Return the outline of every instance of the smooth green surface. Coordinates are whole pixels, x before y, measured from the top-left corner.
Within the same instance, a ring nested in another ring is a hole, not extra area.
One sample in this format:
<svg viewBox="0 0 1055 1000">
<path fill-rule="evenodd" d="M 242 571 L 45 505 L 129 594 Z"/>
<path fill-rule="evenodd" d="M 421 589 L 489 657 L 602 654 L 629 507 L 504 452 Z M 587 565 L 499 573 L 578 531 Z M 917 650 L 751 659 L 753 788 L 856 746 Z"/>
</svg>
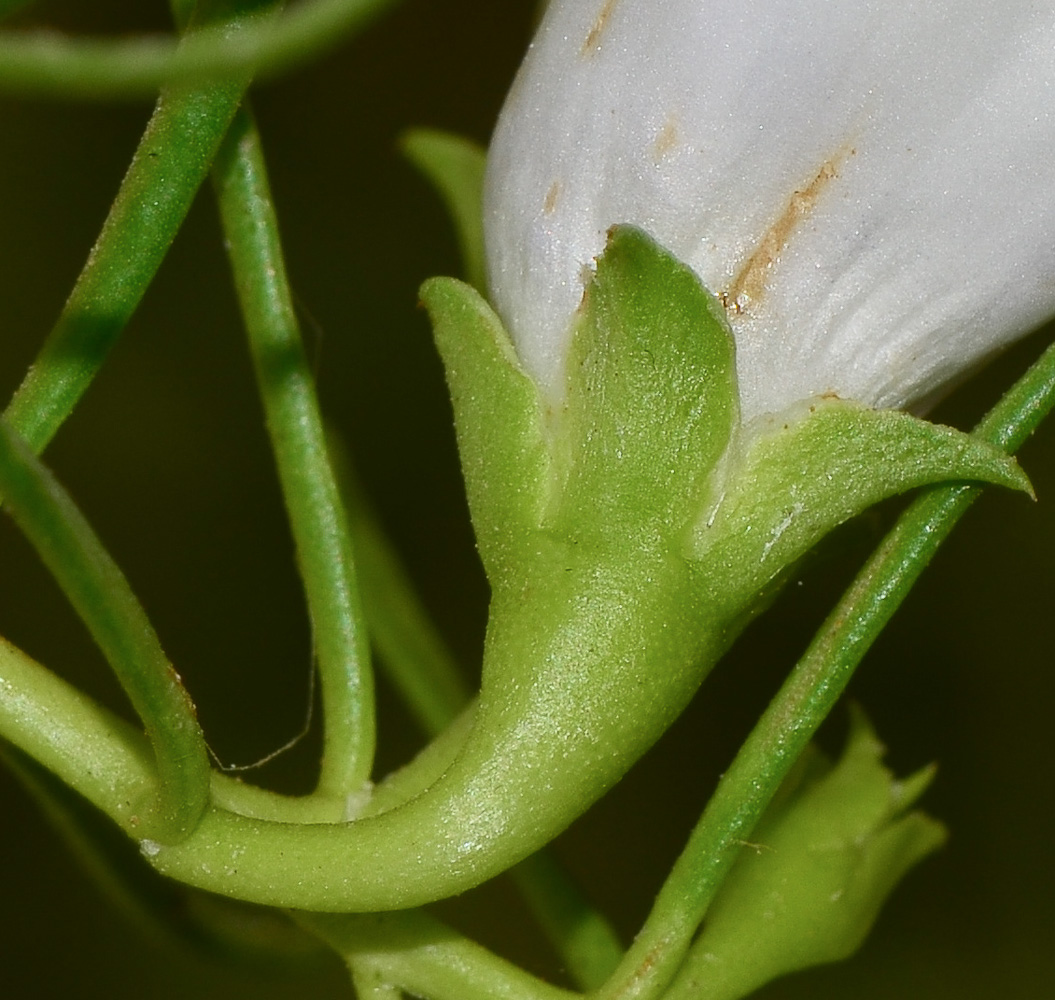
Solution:
<svg viewBox="0 0 1055 1000">
<path fill-rule="evenodd" d="M 3 415 L 36 452 L 43 450 L 91 384 L 149 286 L 183 222 L 249 82 L 248 74 L 238 74 L 224 81 L 198 85 L 173 86 L 163 91 L 99 236 L 56 323 Z"/>
<path fill-rule="evenodd" d="M 143 722 L 153 751 L 158 783 L 157 799 L 149 808 L 128 817 L 129 826 L 137 835 L 171 843 L 190 835 L 207 804 L 210 766 L 204 738 L 198 724 L 193 703 L 161 647 L 157 635 L 125 578 L 66 492 L 6 422 L 0 418 L 0 495 L 4 495 L 7 508 L 53 575 L 100 648 Z"/>
<path fill-rule="evenodd" d="M 230 259 L 297 554 L 313 628 L 313 639 L 323 711 L 324 744 L 317 794 L 343 801 L 361 794 L 372 773 L 376 730 L 370 651 L 346 515 L 331 462 L 313 378 L 295 314 L 259 135 L 250 112 L 244 108 L 236 117 L 218 155 L 213 175 Z"/>
<path fill-rule="evenodd" d="M 80 98 L 143 95 L 169 84 L 207 79 L 214 82 L 249 77 L 261 69 L 272 74 L 302 63 L 351 36 L 385 10 L 395 0 L 309 0 L 292 6 L 288 13 L 275 16 L 273 0 L 254 0 L 230 5 L 255 16 L 202 32 L 188 41 L 150 37 L 109 40 L 65 37 L 47 30 L 0 33 L 0 88 L 16 92 Z"/>
<path fill-rule="evenodd" d="M 157 780 L 149 746 L 143 735 L 4 640 L 0 638 L 0 734 L 99 808 L 131 836 L 138 834 L 138 816 L 148 815 L 157 797 Z"/>
</svg>

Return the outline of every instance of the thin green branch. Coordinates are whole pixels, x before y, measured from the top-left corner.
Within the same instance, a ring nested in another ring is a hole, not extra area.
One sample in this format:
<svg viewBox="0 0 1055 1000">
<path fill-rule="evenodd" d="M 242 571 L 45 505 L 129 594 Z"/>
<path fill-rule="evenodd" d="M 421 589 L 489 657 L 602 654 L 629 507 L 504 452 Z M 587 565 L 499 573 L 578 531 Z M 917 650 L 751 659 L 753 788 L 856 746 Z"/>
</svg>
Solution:
<svg viewBox="0 0 1055 1000">
<path fill-rule="evenodd" d="M 149 745 L 142 734 L 0 637 L 0 736 L 34 759 L 100 809 L 131 836 L 140 836 L 139 817 L 146 813 L 157 796 L 157 779 Z"/>
<path fill-rule="evenodd" d="M 100 98 L 147 95 L 165 85 L 190 82 L 233 82 L 259 73 L 271 75 L 298 66 L 340 45 L 394 4 L 397 0 L 308 0 L 277 16 L 268 11 L 254 18 L 201 31 L 182 42 L 174 37 L 144 37 L 111 40 L 64 37 L 48 30 L 0 33 L 0 89 L 61 97 Z"/>
<path fill-rule="evenodd" d="M 177 842 L 191 833 L 208 803 L 210 767 L 206 747 L 190 698 L 164 653 L 148 619 L 125 578 L 68 495 L 6 422 L 0 419 L 0 490 L 12 515 L 51 572 L 102 651 L 143 722 L 154 753 L 158 777 L 158 801 L 140 819 L 139 834 L 166 843 Z"/>
<path fill-rule="evenodd" d="M 369 650 L 346 517 L 328 454 L 314 383 L 301 339 L 288 282 L 259 135 L 248 110 L 238 113 L 216 159 L 214 178 L 230 258 L 306 592 L 321 684 L 326 739 L 317 793 L 342 799 L 361 790 L 371 774 L 375 740 L 374 697 Z"/>
<path fill-rule="evenodd" d="M 596 995 L 599 1000 L 650 1000 L 661 997 L 681 965 L 710 902 L 775 792 L 836 702 L 865 653 L 894 614 L 940 545 L 982 489 L 974 485 L 951 485 L 928 489 L 905 511 L 833 611 L 726 771 L 659 895 L 644 926 L 615 975 Z M 1010 452 L 1021 446 L 1055 404 L 1055 345 L 1051 346 L 974 430 L 977 436 Z"/>
<path fill-rule="evenodd" d="M 307 928 L 317 934 L 340 954 L 361 977 L 371 972 L 377 981 L 396 986 L 424 1000 L 573 1000 L 580 995 L 547 984 L 525 972 L 421 911 L 410 910 L 390 913 L 351 915 L 336 915 L 298 912 L 295 916 Z"/>
<path fill-rule="evenodd" d="M 35 452 L 42 451 L 85 392 L 140 301 L 165 256 L 206 174 L 250 79 L 244 74 L 198 87 L 174 87 L 163 91 L 99 236 L 57 322 L 4 414 Z"/>
</svg>

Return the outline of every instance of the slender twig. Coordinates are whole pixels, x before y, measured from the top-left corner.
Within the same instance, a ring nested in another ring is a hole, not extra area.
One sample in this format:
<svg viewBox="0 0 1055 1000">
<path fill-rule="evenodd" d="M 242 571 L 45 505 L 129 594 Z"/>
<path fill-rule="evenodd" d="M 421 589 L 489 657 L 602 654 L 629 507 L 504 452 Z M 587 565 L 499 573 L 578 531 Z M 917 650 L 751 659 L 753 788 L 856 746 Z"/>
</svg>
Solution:
<svg viewBox="0 0 1055 1000">
<path fill-rule="evenodd" d="M 0 33 L 0 89 L 29 93 L 80 98 L 146 95 L 165 85 L 189 82 L 235 80 L 262 72 L 271 75 L 297 66 L 341 44 L 394 4 L 397 0 L 306 0 L 282 15 L 272 15 L 269 3 L 263 13 L 241 24 L 226 23 L 181 42 L 176 37 L 145 37 L 109 40 L 65 37 L 51 31 Z"/>
<path fill-rule="evenodd" d="M 544 848 L 511 869 L 509 873 L 545 936 L 562 960 L 566 972 L 578 988 L 587 991 L 601 987 L 619 966 L 624 950 L 613 926 L 587 897 L 548 848 Z"/>
<path fill-rule="evenodd" d="M 450 725 L 467 706 L 471 698 L 470 689 L 441 636 L 424 608 L 398 555 L 382 528 L 338 445 L 336 455 L 340 483 L 348 510 L 365 611 L 371 636 L 386 674 L 425 733 L 435 737 Z"/>
<path fill-rule="evenodd" d="M 92 634 L 144 724 L 154 753 L 158 777 L 158 802 L 139 819 L 139 834 L 166 843 L 177 842 L 192 832 L 208 801 L 210 768 L 205 743 L 189 696 L 168 660 L 145 613 L 126 580 L 69 496 L 5 421 L 0 418 L 0 488 L 8 508 Z"/>
<path fill-rule="evenodd" d="M 43 450 L 94 379 L 114 343 L 133 314 L 174 239 L 205 176 L 248 84 L 249 76 L 244 73 L 219 82 L 170 88 L 163 91 L 99 236 L 57 322 L 4 414 L 35 453 Z"/>
<path fill-rule="evenodd" d="M 317 793 L 343 799 L 360 791 L 371 774 L 375 739 L 374 702 L 369 650 L 346 516 L 330 461 L 313 379 L 294 311 L 259 135 L 249 111 L 244 109 L 237 115 L 216 159 L 214 178 L 226 239 L 272 445 L 295 542 L 312 623 L 324 718 L 324 751 Z"/>
</svg>

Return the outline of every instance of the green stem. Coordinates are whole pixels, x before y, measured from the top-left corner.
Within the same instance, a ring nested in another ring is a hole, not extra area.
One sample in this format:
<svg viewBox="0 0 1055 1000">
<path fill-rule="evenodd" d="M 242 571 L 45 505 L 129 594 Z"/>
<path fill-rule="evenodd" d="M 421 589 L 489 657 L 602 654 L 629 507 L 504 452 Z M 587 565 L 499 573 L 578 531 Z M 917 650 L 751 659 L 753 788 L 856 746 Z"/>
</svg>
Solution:
<svg viewBox="0 0 1055 1000">
<path fill-rule="evenodd" d="M 375 741 L 374 696 L 369 651 L 346 517 L 331 465 L 314 384 L 296 320 L 259 135 L 248 110 L 238 113 L 216 159 L 214 178 L 230 258 L 306 592 L 321 683 L 326 738 L 317 794 L 341 798 L 360 791 L 371 774 Z"/>
<path fill-rule="evenodd" d="M 157 797 L 157 781 L 149 746 L 141 733 L 0 637 L 0 736 L 27 754 L 88 799 L 131 836 L 140 836 L 139 819 Z"/>
<path fill-rule="evenodd" d="M 338 46 L 386 10 L 396 0 L 315 0 L 298 4 L 285 14 L 257 16 L 215 27 L 181 43 L 177 38 L 140 37 L 126 40 L 72 39 L 47 31 L 0 34 L 0 88 L 29 93 L 80 98 L 146 95 L 165 85 L 197 81 L 234 81 L 261 72 L 272 74 L 294 67 Z"/>
<path fill-rule="evenodd" d="M 682 963 L 709 904 L 772 797 L 839 698 L 864 655 L 887 624 L 954 525 L 982 491 L 978 486 L 952 485 L 929 488 L 905 511 L 820 629 L 817 636 L 748 737 L 722 779 L 660 893 L 646 923 L 616 973 L 596 995 L 597 1000 L 653 1000 L 662 996 Z M 1055 404 L 1055 345 L 1051 346 L 978 425 L 975 435 L 1011 453 L 1023 444 Z"/>
<path fill-rule="evenodd" d="M 164 653 L 148 619 L 125 578 L 64 490 L 5 422 L 0 419 L 0 487 L 11 513 L 67 596 L 109 662 L 145 726 L 155 757 L 159 783 L 157 802 L 140 818 L 139 835 L 165 842 L 177 842 L 192 832 L 209 799 L 209 759 L 193 704 Z"/>
<path fill-rule="evenodd" d="M 580 995 L 544 983 L 420 911 L 411 910 L 395 913 L 344 915 L 297 913 L 296 918 L 307 928 L 317 934 L 347 960 L 360 977 L 371 971 L 377 980 L 397 987 L 425 1000 L 573 1000 Z"/>
<path fill-rule="evenodd" d="M 245 74 L 197 87 L 174 87 L 163 91 L 99 236 L 53 330 L 4 414 L 35 452 L 43 450 L 89 386 L 140 301 L 169 248 L 209 168 L 250 78 Z"/>
</svg>

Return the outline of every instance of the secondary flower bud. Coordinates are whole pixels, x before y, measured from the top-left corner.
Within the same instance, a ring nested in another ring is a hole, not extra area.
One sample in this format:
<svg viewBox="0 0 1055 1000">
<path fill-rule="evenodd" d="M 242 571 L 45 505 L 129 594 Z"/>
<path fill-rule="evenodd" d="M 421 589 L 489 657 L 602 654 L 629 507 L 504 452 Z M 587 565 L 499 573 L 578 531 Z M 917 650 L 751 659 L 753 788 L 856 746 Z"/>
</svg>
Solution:
<svg viewBox="0 0 1055 1000">
<path fill-rule="evenodd" d="M 735 334 L 742 412 L 746 419 L 816 395 L 835 394 L 877 407 L 904 407 L 924 400 L 1055 311 L 1055 7 L 1030 0 L 937 0 L 892 4 L 877 0 L 553 0 L 501 116 L 490 154 L 485 205 L 490 291 L 525 365 L 552 399 L 561 399 L 571 321 L 611 225 L 634 223 L 688 264 L 725 305 Z"/>
</svg>

